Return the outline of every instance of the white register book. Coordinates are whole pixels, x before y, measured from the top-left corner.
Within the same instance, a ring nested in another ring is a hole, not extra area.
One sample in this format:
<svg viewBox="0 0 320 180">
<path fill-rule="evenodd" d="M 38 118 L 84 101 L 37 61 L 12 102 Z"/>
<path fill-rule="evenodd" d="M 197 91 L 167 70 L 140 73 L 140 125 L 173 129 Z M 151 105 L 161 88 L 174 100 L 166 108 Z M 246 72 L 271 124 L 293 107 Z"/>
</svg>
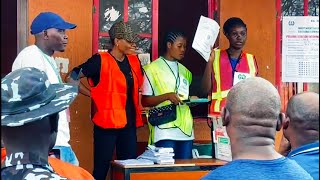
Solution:
<svg viewBox="0 0 320 180">
<path fill-rule="evenodd" d="M 192 45 L 192 48 L 196 50 L 206 61 L 208 61 L 210 56 L 211 51 L 218 36 L 220 28 L 219 24 L 214 20 L 203 16 L 201 16 L 198 25 Z"/>
</svg>

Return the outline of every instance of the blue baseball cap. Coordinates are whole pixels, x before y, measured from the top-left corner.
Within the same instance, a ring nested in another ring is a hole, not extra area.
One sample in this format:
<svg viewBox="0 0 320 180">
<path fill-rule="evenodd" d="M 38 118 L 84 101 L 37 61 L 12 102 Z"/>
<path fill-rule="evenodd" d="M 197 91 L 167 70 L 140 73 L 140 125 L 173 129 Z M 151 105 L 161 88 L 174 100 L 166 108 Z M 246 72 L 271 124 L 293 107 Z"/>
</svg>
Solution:
<svg viewBox="0 0 320 180">
<path fill-rule="evenodd" d="M 58 15 L 54 13 L 50 12 L 43 12 L 39 14 L 33 21 L 30 28 L 31 28 L 31 34 L 37 34 L 45 30 L 52 28 L 61 29 L 63 30 L 68 29 L 72 29 L 76 28 L 76 25 L 65 21 Z"/>
</svg>

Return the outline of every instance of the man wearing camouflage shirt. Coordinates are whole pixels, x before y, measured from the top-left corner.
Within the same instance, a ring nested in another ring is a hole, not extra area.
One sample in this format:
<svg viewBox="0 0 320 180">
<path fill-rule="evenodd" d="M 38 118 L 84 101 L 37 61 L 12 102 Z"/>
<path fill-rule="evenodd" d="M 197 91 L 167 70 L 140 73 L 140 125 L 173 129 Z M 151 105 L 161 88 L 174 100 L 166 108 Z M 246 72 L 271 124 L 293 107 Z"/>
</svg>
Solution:
<svg viewBox="0 0 320 180">
<path fill-rule="evenodd" d="M 1 117 L 2 139 L 7 151 L 6 158 L 1 168 L 1 179 L 8 179 L 12 180 L 19 179 L 34 180 L 39 179 L 66 179 L 56 174 L 48 163 L 48 154 L 54 145 L 56 140 L 59 115 L 58 113 L 68 107 L 77 95 L 77 87 L 65 84 L 50 84 L 46 73 L 35 68 L 22 68 L 10 73 L 1 80 Z"/>
</svg>

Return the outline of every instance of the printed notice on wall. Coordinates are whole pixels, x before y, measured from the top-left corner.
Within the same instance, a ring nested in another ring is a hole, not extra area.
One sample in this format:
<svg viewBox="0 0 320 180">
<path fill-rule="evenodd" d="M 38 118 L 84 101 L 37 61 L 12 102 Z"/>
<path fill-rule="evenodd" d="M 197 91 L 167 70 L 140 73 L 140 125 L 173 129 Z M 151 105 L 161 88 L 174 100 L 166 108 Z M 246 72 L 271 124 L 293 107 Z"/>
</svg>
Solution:
<svg viewBox="0 0 320 180">
<path fill-rule="evenodd" d="M 282 21 L 283 25 L 282 44 L 282 82 L 300 82 L 319 83 L 319 16 L 285 16 Z"/>
</svg>

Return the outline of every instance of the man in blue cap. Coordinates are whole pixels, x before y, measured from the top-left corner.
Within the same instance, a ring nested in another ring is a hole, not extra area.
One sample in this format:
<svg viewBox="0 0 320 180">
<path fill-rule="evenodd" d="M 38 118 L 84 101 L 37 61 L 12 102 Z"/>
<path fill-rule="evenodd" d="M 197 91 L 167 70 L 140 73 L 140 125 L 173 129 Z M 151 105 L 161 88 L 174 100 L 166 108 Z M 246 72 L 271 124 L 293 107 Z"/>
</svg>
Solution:
<svg viewBox="0 0 320 180">
<path fill-rule="evenodd" d="M 66 30 L 76 28 L 76 25 L 71 23 L 67 22 L 57 14 L 50 12 L 42 12 L 34 19 L 31 25 L 31 34 L 35 36 L 35 44 L 27 47 L 22 50 L 18 55 L 15 60 L 12 66 L 12 71 L 25 67 L 33 67 L 39 69 L 47 74 L 50 83 L 63 83 L 60 74 L 60 70 L 55 61 L 53 55 L 55 51 L 64 52 L 65 49 L 68 42 L 68 37 L 66 34 Z M 70 138 L 69 119 L 69 109 L 59 112 L 59 122 L 57 138 L 54 148 L 54 152 L 59 152 L 60 158 L 63 161 L 68 162 L 75 165 L 79 165 L 78 160 L 69 143 Z"/>
</svg>

